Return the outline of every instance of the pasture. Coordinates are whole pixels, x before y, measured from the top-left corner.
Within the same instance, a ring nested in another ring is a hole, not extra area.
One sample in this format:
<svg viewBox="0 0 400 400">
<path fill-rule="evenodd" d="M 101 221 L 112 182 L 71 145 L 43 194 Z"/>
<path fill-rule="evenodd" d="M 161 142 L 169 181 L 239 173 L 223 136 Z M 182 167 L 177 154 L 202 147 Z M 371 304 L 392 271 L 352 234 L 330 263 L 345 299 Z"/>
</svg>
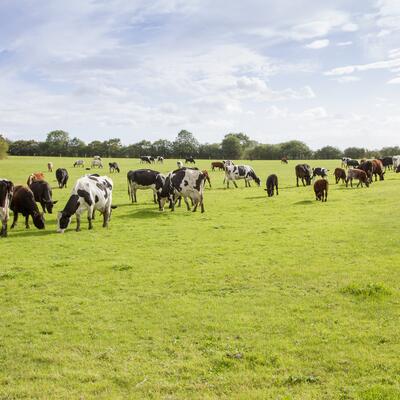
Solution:
<svg viewBox="0 0 400 400">
<path fill-rule="evenodd" d="M 46 230 L 25 229 L 22 218 L 6 239 L 1 239 L 0 296 L 0 399 L 126 399 L 396 399 L 400 398 L 399 324 L 400 310 L 400 236 L 398 230 L 400 218 L 400 175 L 388 171 L 383 182 L 375 182 L 368 188 L 347 188 L 342 184 L 335 185 L 332 173 L 341 161 L 309 161 L 310 166 L 328 166 L 330 186 L 327 203 L 316 202 L 312 186 L 296 188 L 293 160 L 286 166 L 278 161 L 247 161 L 262 180 L 262 187 L 244 188 L 244 181 L 238 181 L 239 189 L 222 187 L 223 172 L 211 172 L 210 161 L 202 160 L 195 165 L 209 170 L 213 187 L 204 191 L 205 214 L 186 212 L 184 204 L 174 212 L 160 213 L 152 201 L 152 191 L 138 191 L 138 204 L 131 204 L 127 192 L 126 174 L 128 170 L 146 167 L 137 160 L 119 159 L 121 174 L 108 174 L 108 159 L 104 159 L 104 173 L 114 180 L 113 203 L 119 207 L 113 211 L 109 229 L 102 229 L 100 216 L 96 216 L 93 230 L 88 231 L 85 219 L 80 233 L 74 231 L 75 223 L 62 235 L 56 233 L 56 214 L 65 204 L 75 180 L 89 171 L 72 167 L 74 158 L 11 157 L 0 162 L 0 177 L 11 179 L 16 184 L 25 183 L 29 173 L 43 170 L 58 202 L 52 215 L 46 214 Z M 46 173 L 47 161 L 68 169 L 70 177 L 67 189 L 59 190 L 53 173 Z M 279 195 L 268 199 L 264 190 L 266 177 L 272 172 L 279 176 Z M 177 160 L 166 160 L 163 164 L 150 167 L 166 172 L 175 168 Z"/>
</svg>

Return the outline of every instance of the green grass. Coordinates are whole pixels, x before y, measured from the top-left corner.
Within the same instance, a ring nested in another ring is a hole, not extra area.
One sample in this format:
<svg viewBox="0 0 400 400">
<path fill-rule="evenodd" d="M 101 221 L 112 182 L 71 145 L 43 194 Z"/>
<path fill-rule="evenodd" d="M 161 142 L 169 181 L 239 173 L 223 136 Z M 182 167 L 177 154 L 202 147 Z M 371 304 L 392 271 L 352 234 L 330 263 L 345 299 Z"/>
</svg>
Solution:
<svg viewBox="0 0 400 400">
<path fill-rule="evenodd" d="M 56 234 L 56 214 L 47 215 L 46 230 L 25 229 L 22 220 L 8 238 L 0 240 L 0 399 L 79 399 L 216 399 L 400 399 L 399 269 L 400 261 L 399 208 L 400 174 L 387 173 L 385 181 L 375 183 L 369 188 L 349 189 L 331 182 L 327 204 L 315 201 L 312 187 L 295 187 L 294 161 L 285 166 L 276 161 L 249 161 L 264 182 L 262 187 L 245 188 L 242 180 L 238 189 L 223 189 L 221 172 L 211 172 L 213 188 L 205 191 L 205 213 L 191 213 L 182 208 L 161 213 L 153 203 L 151 191 L 138 191 L 138 204 L 130 204 L 127 193 L 126 171 L 142 167 L 137 160 L 120 160 L 122 174 L 113 174 L 115 209 L 108 229 L 101 228 L 101 218 L 97 217 L 92 231 L 88 231 L 85 220 L 79 233 L 70 228 L 64 235 Z M 0 176 L 10 178 L 17 184 L 26 182 L 28 173 L 43 170 L 50 158 L 12 158 L 0 162 Z M 73 160 L 53 158 L 55 167 L 67 167 L 71 175 L 68 190 L 54 189 L 53 198 L 59 200 L 54 211 L 63 208 L 75 179 L 86 171 L 71 168 Z M 267 199 L 264 189 L 266 175 L 277 172 L 280 182 L 280 195 Z M 311 161 L 311 166 L 326 166 L 332 171 L 339 161 Z M 175 161 L 167 161 L 160 169 L 165 172 L 175 167 Z M 46 174 L 52 186 L 56 186 L 54 175 Z M 209 168 L 209 161 L 199 161 L 200 168 Z"/>
</svg>

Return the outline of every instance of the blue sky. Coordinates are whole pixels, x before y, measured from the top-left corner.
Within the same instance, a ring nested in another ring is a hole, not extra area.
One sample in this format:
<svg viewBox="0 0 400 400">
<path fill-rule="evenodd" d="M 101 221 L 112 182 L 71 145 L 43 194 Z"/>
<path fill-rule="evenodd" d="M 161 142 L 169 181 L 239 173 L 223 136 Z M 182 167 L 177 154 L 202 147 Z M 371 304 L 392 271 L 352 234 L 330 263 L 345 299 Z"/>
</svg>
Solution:
<svg viewBox="0 0 400 400">
<path fill-rule="evenodd" d="M 12 139 L 30 138 L 43 139 L 50 130 L 63 129 L 87 141 L 120 137 L 125 144 L 143 139 L 174 138 L 180 129 L 191 130 L 201 142 L 217 142 L 228 132 L 244 132 L 260 142 L 274 143 L 292 139 L 303 140 L 314 149 L 330 143 L 343 148 L 354 145 L 372 148 L 400 144 L 400 0 L 331 1 L 303 0 L 250 0 L 246 1 L 170 0 L 71 0 L 67 1 L 1 0 L 0 8 L 0 132 Z"/>
</svg>

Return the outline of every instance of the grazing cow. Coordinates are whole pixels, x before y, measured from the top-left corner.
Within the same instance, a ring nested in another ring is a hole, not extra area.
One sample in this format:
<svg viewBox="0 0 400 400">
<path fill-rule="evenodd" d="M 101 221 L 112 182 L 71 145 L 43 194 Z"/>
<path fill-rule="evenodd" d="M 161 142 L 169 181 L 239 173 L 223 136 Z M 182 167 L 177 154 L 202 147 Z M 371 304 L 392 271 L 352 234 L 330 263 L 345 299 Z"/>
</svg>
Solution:
<svg viewBox="0 0 400 400">
<path fill-rule="evenodd" d="M 270 175 L 269 175 L 266 181 L 266 189 L 263 190 L 267 191 L 267 193 L 268 197 L 272 197 L 274 194 L 274 190 L 276 190 L 276 195 L 278 195 L 278 179 L 277 175 L 273 174 L 272 174 Z"/>
<path fill-rule="evenodd" d="M 357 169 L 363 170 L 366 174 L 370 183 L 372 183 L 373 166 L 372 161 L 368 160 L 366 161 L 365 161 L 358 166 Z"/>
<path fill-rule="evenodd" d="M 151 164 L 151 157 L 149 156 L 141 156 L 139 157 L 140 159 L 140 163 L 146 163 Z"/>
<path fill-rule="evenodd" d="M 321 176 L 322 178 L 326 178 L 329 170 L 325 168 L 317 167 L 312 169 L 313 172 L 312 179 L 315 179 L 316 176 Z"/>
<path fill-rule="evenodd" d="M 157 162 L 163 164 L 164 160 L 164 157 L 162 156 L 157 156 L 156 159 Z"/>
<path fill-rule="evenodd" d="M 103 227 L 107 227 L 111 216 L 111 209 L 116 207 L 112 205 L 112 196 L 113 182 L 108 176 L 90 175 L 86 175 L 78 179 L 74 186 L 70 197 L 62 211 L 58 213 L 57 224 L 57 232 L 62 233 L 66 230 L 71 221 L 71 217 L 76 213 L 76 231 L 80 231 L 81 214 L 87 211 L 88 225 L 88 229 L 92 229 L 92 219 L 94 219 L 94 214 L 96 210 L 100 211 L 103 215 Z"/>
<path fill-rule="evenodd" d="M 52 162 L 48 162 L 47 164 L 48 172 L 53 172 L 53 164 Z"/>
<path fill-rule="evenodd" d="M 382 163 L 382 164 L 385 169 L 385 172 L 387 169 L 391 170 L 393 165 L 393 157 L 384 157 L 379 159 Z"/>
<path fill-rule="evenodd" d="M 25 226 L 28 230 L 30 228 L 29 223 L 29 216 L 31 216 L 35 227 L 39 229 L 44 229 L 45 225 L 43 214 L 40 213 L 35 201 L 33 192 L 29 188 L 21 186 L 16 186 L 14 190 L 13 195 L 10 206 L 10 208 L 13 212 L 13 222 L 10 229 L 12 229 L 16 226 L 18 219 L 19 212 L 25 217 Z"/>
<path fill-rule="evenodd" d="M 344 169 L 340 168 L 336 168 L 334 172 L 334 173 L 336 184 L 338 184 L 341 179 L 344 184 L 346 181 L 346 173 Z"/>
<path fill-rule="evenodd" d="M 33 182 L 37 181 L 44 180 L 44 174 L 40 172 L 36 172 L 38 173 L 33 173 L 30 175 L 29 176 L 27 180 L 27 184 L 28 186 Z"/>
<path fill-rule="evenodd" d="M 223 163 L 225 168 L 229 166 L 233 166 L 234 164 L 232 160 L 223 160 Z"/>
<path fill-rule="evenodd" d="M 281 158 L 281 163 L 288 164 L 288 159 L 286 156 L 284 157 Z"/>
<path fill-rule="evenodd" d="M 35 201 L 40 203 L 42 207 L 43 213 L 46 213 L 46 211 L 51 214 L 54 206 L 57 202 L 52 200 L 52 190 L 49 184 L 45 181 L 34 181 L 29 186 L 34 195 Z"/>
<path fill-rule="evenodd" d="M 350 180 L 351 186 L 352 188 L 353 186 L 352 182 L 354 180 L 352 179 L 356 179 L 360 182 L 357 185 L 358 188 L 361 184 L 361 187 L 363 187 L 363 182 L 368 188 L 369 186 L 369 179 L 365 171 L 360 169 L 349 169 L 348 174 L 346 180 L 346 187 L 348 187 L 348 183 Z"/>
<path fill-rule="evenodd" d="M 157 203 L 157 193 L 161 190 L 163 186 L 165 181 L 165 177 L 160 172 L 149 169 L 138 169 L 140 170 L 129 171 L 127 174 L 128 190 L 128 194 L 132 202 L 137 202 L 137 198 L 136 193 L 138 189 L 149 189 L 153 190 L 153 197 L 154 203 Z"/>
<path fill-rule="evenodd" d="M 184 169 L 179 169 L 172 172 L 166 177 L 162 190 L 158 192 L 159 211 L 163 211 L 166 201 L 170 200 L 171 211 L 174 211 L 176 201 L 181 199 L 183 197 L 187 207 L 187 210 L 190 211 L 190 206 L 188 200 L 190 198 L 194 206 L 192 211 L 195 212 L 200 204 L 202 214 L 205 210 L 204 209 L 203 195 L 205 178 L 203 172 L 195 169 L 186 168 Z"/>
<path fill-rule="evenodd" d="M 210 188 L 211 188 L 211 182 L 208 171 L 207 170 L 203 170 L 200 172 L 202 172 L 205 178 L 205 179 L 208 183 Z"/>
<path fill-rule="evenodd" d="M 177 161 L 177 165 L 178 169 L 182 169 L 184 166 L 182 161 Z"/>
<path fill-rule="evenodd" d="M 223 162 L 213 162 L 211 163 L 212 171 L 215 171 L 215 168 L 218 168 L 220 170 L 224 170 L 225 166 Z"/>
<path fill-rule="evenodd" d="M 251 187 L 250 183 L 253 179 L 259 187 L 261 182 L 256 175 L 252 167 L 245 165 L 232 165 L 225 168 L 225 176 L 227 184 L 227 188 L 229 188 L 229 182 L 233 180 L 233 183 L 236 188 L 238 187 L 235 181 L 241 179 L 245 179 L 245 187 Z"/>
<path fill-rule="evenodd" d="M 59 188 L 66 188 L 67 186 L 68 178 L 69 178 L 67 170 L 64 168 L 58 168 L 56 171 L 56 177 L 58 184 Z"/>
<path fill-rule="evenodd" d="M 116 172 L 120 173 L 120 169 L 118 163 L 116 162 L 109 162 L 109 167 L 110 173 Z"/>
<path fill-rule="evenodd" d="M 74 169 L 76 167 L 84 167 L 84 160 L 80 159 L 78 160 L 76 160 L 73 165 Z"/>
<path fill-rule="evenodd" d="M 98 155 L 97 155 L 93 156 L 94 161 L 95 160 L 97 160 L 101 161 L 102 160 L 100 156 Z"/>
<path fill-rule="evenodd" d="M 323 179 L 318 179 L 314 184 L 314 189 L 315 195 L 317 200 L 322 202 L 327 201 L 328 191 L 329 184 L 327 180 Z"/>
<path fill-rule="evenodd" d="M 372 174 L 374 175 L 375 179 L 376 182 L 377 180 L 378 175 L 381 182 L 382 180 L 383 182 L 385 172 L 383 164 L 379 159 L 376 159 L 372 160 Z"/>
<path fill-rule="evenodd" d="M 398 156 L 394 156 L 392 157 L 393 163 L 393 169 L 396 170 L 397 170 L 398 166 L 400 166 L 400 155 L 396 155 Z"/>
<path fill-rule="evenodd" d="M 0 179 L 0 219 L 2 224 L 2 228 L 0 233 L 0 237 L 7 237 L 7 226 L 9 218 L 9 210 L 14 188 L 13 184 L 11 181 L 4 179 Z"/>
<path fill-rule="evenodd" d="M 356 160 L 354 160 L 349 158 L 346 162 L 346 168 L 352 167 L 357 168 L 361 164 Z"/>
<path fill-rule="evenodd" d="M 313 174 L 311 167 L 307 164 L 297 164 L 295 168 L 296 176 L 296 180 L 297 188 L 299 185 L 299 178 L 301 179 L 303 186 L 310 185 L 311 185 L 311 178 Z"/>
<path fill-rule="evenodd" d="M 93 159 L 91 163 L 91 168 L 95 168 L 95 167 L 99 168 L 103 168 L 103 166 L 102 161 L 97 159 Z"/>
<path fill-rule="evenodd" d="M 342 157 L 341 162 L 341 167 L 344 168 L 348 168 L 348 166 L 347 162 L 352 159 L 348 157 Z"/>
<path fill-rule="evenodd" d="M 185 163 L 188 163 L 195 164 L 195 161 L 193 157 L 189 157 L 185 159 Z"/>
</svg>

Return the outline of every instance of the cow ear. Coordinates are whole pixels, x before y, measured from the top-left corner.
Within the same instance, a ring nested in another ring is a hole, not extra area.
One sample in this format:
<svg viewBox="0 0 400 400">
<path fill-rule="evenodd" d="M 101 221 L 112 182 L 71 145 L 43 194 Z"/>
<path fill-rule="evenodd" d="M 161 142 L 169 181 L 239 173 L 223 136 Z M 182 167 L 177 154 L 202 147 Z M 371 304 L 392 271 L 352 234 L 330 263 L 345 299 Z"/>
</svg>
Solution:
<svg viewBox="0 0 400 400">
<path fill-rule="evenodd" d="M 116 205 L 111 205 L 111 209 L 115 209 L 119 206 Z"/>
<path fill-rule="evenodd" d="M 52 202 L 53 205 L 57 203 L 59 201 L 57 200 Z"/>
</svg>

